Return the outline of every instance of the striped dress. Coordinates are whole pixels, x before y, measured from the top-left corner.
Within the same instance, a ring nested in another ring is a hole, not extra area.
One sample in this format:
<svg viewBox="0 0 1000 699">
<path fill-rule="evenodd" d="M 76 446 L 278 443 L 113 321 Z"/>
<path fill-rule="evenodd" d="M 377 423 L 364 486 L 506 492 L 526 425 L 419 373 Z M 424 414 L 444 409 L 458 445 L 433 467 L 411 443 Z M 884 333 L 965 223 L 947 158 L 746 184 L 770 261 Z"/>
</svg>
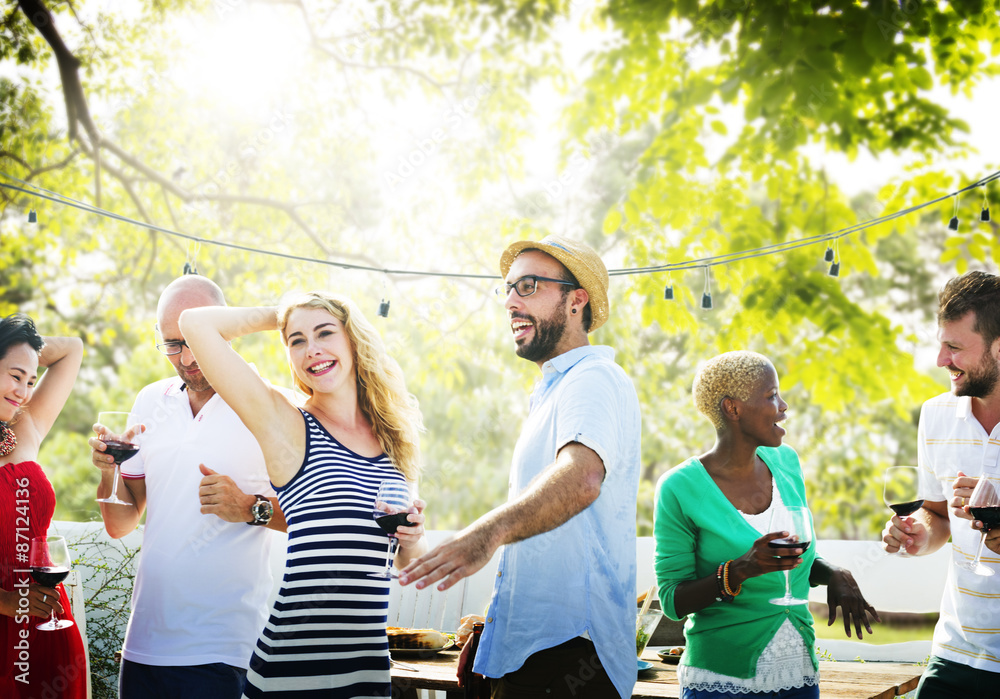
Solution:
<svg viewBox="0 0 1000 699">
<path fill-rule="evenodd" d="M 389 580 L 367 576 L 382 571 L 389 540 L 371 516 L 380 481 L 387 479 L 406 481 L 385 455 L 367 459 L 345 448 L 310 414 L 302 410 L 307 426 L 306 457 L 302 468 L 285 487 L 275 489 L 288 524 L 288 543 L 283 581 L 267 623 L 258 640 L 248 669 L 244 698 L 292 696 L 298 699 L 330 699 L 391 696 L 390 667 L 386 632 Z"/>
</svg>

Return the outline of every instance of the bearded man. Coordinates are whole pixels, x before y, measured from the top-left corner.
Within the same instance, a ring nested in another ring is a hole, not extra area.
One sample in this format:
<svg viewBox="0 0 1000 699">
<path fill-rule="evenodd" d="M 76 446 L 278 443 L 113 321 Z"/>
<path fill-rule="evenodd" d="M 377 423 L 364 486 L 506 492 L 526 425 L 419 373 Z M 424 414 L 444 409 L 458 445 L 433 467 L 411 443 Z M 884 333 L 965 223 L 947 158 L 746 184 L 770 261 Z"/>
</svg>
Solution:
<svg viewBox="0 0 1000 699">
<path fill-rule="evenodd" d="M 926 402 L 922 407 L 918 432 L 919 498 L 923 499 L 923 508 L 911 517 L 893 517 L 882 532 L 885 551 L 894 552 L 903 544 L 909 554 L 922 555 L 935 551 L 952 539 L 953 552 L 940 615 L 933 637 L 932 656 L 917 690 L 917 699 L 1000 696 L 1000 558 L 984 556 L 983 562 L 999 574 L 983 577 L 959 565 L 973 558 L 980 543 L 982 523 L 973 520 L 967 501 L 980 476 L 998 470 L 1000 451 L 1000 277 L 976 270 L 950 280 L 939 295 L 938 319 L 940 348 L 937 365 L 950 371 L 952 390 Z M 991 533 L 991 548 L 1000 550 L 1000 531 Z"/>
<path fill-rule="evenodd" d="M 494 591 L 473 670 L 492 679 L 492 699 L 535 697 L 598 699 L 631 696 L 638 672 L 634 650 L 636 574 L 635 523 L 640 461 L 640 413 L 634 385 L 615 361 L 612 348 L 589 345 L 588 335 L 608 320 L 608 273 L 598 254 L 584 244 L 552 235 L 538 242 L 520 241 L 507 248 L 499 262 L 506 283 L 497 290 L 506 307 L 517 356 L 536 363 L 542 372 L 532 394 L 529 412 L 514 450 L 508 502 L 478 519 L 453 539 L 409 564 L 399 578 L 403 585 L 415 582 L 419 589 L 439 581 L 441 591 L 482 568 L 502 545 Z"/>
</svg>

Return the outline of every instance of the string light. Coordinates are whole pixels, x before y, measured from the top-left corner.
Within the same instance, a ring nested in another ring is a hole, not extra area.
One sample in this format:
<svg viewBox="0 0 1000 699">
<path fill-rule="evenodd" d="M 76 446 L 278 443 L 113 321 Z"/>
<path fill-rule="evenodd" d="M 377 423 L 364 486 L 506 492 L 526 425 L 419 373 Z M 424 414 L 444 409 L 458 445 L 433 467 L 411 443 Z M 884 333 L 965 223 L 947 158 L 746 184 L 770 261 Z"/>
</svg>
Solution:
<svg viewBox="0 0 1000 699">
<path fill-rule="evenodd" d="M 33 209 L 29 211 L 28 218 L 28 222 L 31 223 L 36 223 L 37 221 L 37 217 L 36 213 L 34 209 Z"/>
<path fill-rule="evenodd" d="M 949 230 L 958 231 L 959 227 L 959 220 L 957 215 L 958 211 L 959 202 L 959 198 L 958 194 L 955 195 L 954 210 L 953 216 L 948 225 Z"/>
<path fill-rule="evenodd" d="M 0 171 L 0 176 L 19 183 L 24 187 L 0 182 L 0 187 L 71 207 L 117 221 L 185 240 L 296 261 L 339 267 L 343 269 L 376 272 L 388 275 L 401 275 L 493 280 L 497 279 L 497 274 L 454 273 L 407 269 L 381 268 L 326 259 L 320 259 L 198 237 L 134 219 L 103 209 L 41 187 Z M 725 254 L 667 264 L 608 270 L 609 276 L 624 276 L 696 269 L 721 264 L 729 264 L 748 259 L 783 253 L 799 248 L 826 242 L 828 246 L 841 238 L 871 227 L 905 216 L 953 197 L 956 202 L 956 215 L 952 221 L 957 231 L 957 216 L 958 196 L 964 192 L 987 184 L 1000 178 L 1000 170 L 956 191 L 913 206 L 838 230 L 798 239 Z M 830 271 L 831 277 L 839 274 L 840 263 L 835 252 Z M 672 285 L 668 284 L 664 296 L 672 295 Z M 389 301 L 383 298 L 387 314 Z"/>
<path fill-rule="evenodd" d="M 710 268 L 707 264 L 704 268 L 705 276 L 705 288 L 703 294 L 701 305 L 702 309 L 712 309 L 713 305 L 710 285 L 711 281 Z"/>
<path fill-rule="evenodd" d="M 989 222 L 990 220 L 989 204 L 987 196 L 987 190 L 984 185 L 983 192 L 983 200 L 982 209 L 980 217 L 980 222 Z"/>
<path fill-rule="evenodd" d="M 377 315 L 384 318 L 388 317 L 389 310 L 390 306 L 390 301 L 386 297 L 386 284 L 383 280 L 383 291 L 382 298 L 377 310 Z"/>
<path fill-rule="evenodd" d="M 834 259 L 834 251 L 832 247 L 828 244 L 824 257 L 824 262 L 832 262 Z"/>
<path fill-rule="evenodd" d="M 674 300 L 674 293 L 673 289 L 672 280 L 670 275 L 668 272 L 667 282 L 664 288 L 664 300 Z"/>
<path fill-rule="evenodd" d="M 831 264 L 828 273 L 829 276 L 835 277 L 839 277 L 840 266 L 839 253 L 839 241 L 834 241 L 835 249 L 834 254 L 832 257 Z"/>
</svg>

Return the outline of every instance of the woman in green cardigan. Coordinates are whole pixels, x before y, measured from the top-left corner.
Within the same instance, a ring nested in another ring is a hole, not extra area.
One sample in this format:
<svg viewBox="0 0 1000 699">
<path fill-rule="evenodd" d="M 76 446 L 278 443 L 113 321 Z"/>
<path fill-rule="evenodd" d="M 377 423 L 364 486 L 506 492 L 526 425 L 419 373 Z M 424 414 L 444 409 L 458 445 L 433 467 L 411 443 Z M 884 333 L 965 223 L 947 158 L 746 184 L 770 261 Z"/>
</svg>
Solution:
<svg viewBox="0 0 1000 699">
<path fill-rule="evenodd" d="M 850 572 L 816 557 L 815 547 L 791 550 L 791 556 L 777 558 L 767 542 L 788 534 L 767 531 L 773 507 L 807 505 L 801 468 L 795 450 L 782 444 L 787 406 L 778 393 L 778 377 L 772 363 L 761 354 L 742 351 L 725 353 L 707 362 L 699 371 L 693 385 L 695 404 L 716 426 L 717 438 L 712 450 L 672 468 L 657 484 L 654 527 L 656 540 L 655 566 L 662 609 L 672 619 L 688 618 L 685 624 L 686 645 L 678 673 L 683 699 L 762 697 L 787 699 L 818 698 L 818 666 L 814 648 L 815 635 L 807 605 L 777 606 L 767 600 L 784 595 L 785 580 L 780 571 L 790 571 L 791 594 L 804 599 L 810 585 L 827 584 L 831 626 L 836 619 L 836 607 L 841 607 L 847 637 L 853 621 L 860 640 L 863 626 L 872 633 L 866 612 L 878 621 L 877 612 L 866 602 Z"/>
</svg>

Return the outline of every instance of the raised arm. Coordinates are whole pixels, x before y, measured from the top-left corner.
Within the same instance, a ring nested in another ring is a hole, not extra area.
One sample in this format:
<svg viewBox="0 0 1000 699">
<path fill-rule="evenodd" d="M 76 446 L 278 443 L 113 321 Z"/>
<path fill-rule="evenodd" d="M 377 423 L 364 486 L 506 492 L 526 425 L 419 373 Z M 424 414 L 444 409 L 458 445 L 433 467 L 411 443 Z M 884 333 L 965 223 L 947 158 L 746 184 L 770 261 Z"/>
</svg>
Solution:
<svg viewBox="0 0 1000 699">
<path fill-rule="evenodd" d="M 485 514 L 447 543 L 411 562 L 400 575 L 400 582 L 404 585 L 416 580 L 418 589 L 444 579 L 437 589 L 444 590 L 482 568 L 500 546 L 529 538 L 556 528 L 587 508 L 599 495 L 605 475 L 605 466 L 596 452 L 577 442 L 570 442 L 558 452 L 556 459 L 530 487 L 516 499 Z"/>
<path fill-rule="evenodd" d="M 283 394 L 263 381 L 228 343 L 235 338 L 252 333 L 277 329 L 276 311 L 274 307 L 241 308 L 210 306 L 188 309 L 181 313 L 179 323 L 182 334 L 197 359 L 199 367 L 214 389 L 237 414 L 255 437 L 263 452 L 269 475 L 273 483 L 280 486 L 288 482 L 300 466 L 305 450 L 305 426 L 298 411 Z"/>
<path fill-rule="evenodd" d="M 46 367 L 46 371 L 39 382 L 28 406 L 27 415 L 37 436 L 38 444 L 47 435 L 65 404 L 72 390 L 81 365 L 83 354 L 83 344 L 79 337 L 42 337 L 45 343 L 39 358 L 39 367 Z"/>
</svg>

